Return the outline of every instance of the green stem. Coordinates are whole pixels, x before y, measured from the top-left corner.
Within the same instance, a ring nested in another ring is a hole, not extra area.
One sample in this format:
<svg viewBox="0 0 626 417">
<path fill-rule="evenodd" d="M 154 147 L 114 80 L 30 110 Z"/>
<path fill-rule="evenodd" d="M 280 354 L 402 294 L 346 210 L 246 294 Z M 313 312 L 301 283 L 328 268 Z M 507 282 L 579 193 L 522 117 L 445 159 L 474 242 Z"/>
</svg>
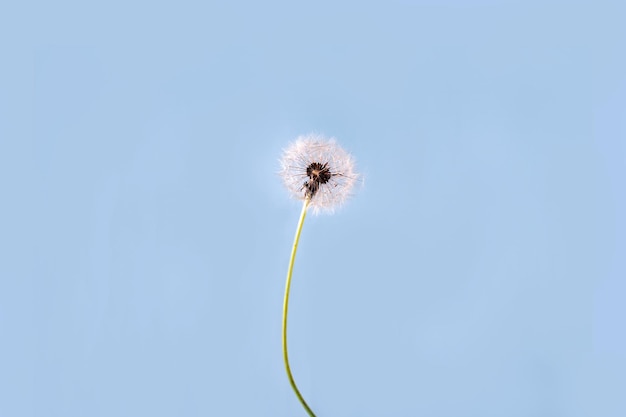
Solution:
<svg viewBox="0 0 626 417">
<path fill-rule="evenodd" d="M 290 288 L 293 269 L 300 236 L 310 199 L 308 196 L 304 202 L 297 228 L 289 264 L 285 290 L 283 307 L 282 338 L 283 356 L 287 374 L 290 384 L 303 407 L 304 407 L 310 417 L 316 417 L 313 412 L 307 404 L 297 387 L 290 369 L 287 346 L 287 325 L 288 307 Z"/>
</svg>

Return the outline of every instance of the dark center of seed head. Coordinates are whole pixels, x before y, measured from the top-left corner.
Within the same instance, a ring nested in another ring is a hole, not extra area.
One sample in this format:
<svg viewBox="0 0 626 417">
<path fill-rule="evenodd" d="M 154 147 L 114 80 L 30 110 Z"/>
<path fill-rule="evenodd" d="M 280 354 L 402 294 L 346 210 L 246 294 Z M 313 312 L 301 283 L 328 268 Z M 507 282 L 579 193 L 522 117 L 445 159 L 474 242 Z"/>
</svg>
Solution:
<svg viewBox="0 0 626 417">
<path fill-rule="evenodd" d="M 307 190 L 310 197 L 313 197 L 318 190 L 321 184 L 327 183 L 330 179 L 332 175 L 328 167 L 328 163 L 322 164 L 318 162 L 312 162 L 307 168 L 306 173 L 309 178 L 309 180 L 305 182 L 304 186 Z"/>
<path fill-rule="evenodd" d="M 327 183 L 331 177 L 331 173 L 327 165 L 329 164 L 323 164 L 316 162 L 310 164 L 307 168 L 307 176 L 313 181 L 323 184 Z"/>
</svg>

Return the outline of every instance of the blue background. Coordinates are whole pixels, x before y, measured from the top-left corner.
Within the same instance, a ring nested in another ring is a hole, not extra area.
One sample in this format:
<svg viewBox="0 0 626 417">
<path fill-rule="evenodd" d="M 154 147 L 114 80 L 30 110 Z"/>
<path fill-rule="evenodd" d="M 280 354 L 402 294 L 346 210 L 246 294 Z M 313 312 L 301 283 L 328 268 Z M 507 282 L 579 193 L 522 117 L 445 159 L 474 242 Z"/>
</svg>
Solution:
<svg viewBox="0 0 626 417">
<path fill-rule="evenodd" d="M 120 2 L 2 2 L 0 18 L 0 416 L 305 416 L 289 386 L 282 365 L 280 327 L 285 272 L 300 205 L 289 198 L 277 175 L 281 150 L 299 134 L 317 132 L 336 137 L 355 157 L 366 181 L 347 206 L 334 215 L 307 218 L 294 274 L 290 321 L 290 352 L 296 381 L 318 416 L 549 416 L 623 417 L 626 413 L 626 46 L 626 7 L 622 1 L 402 1 L 377 2 Z"/>
</svg>

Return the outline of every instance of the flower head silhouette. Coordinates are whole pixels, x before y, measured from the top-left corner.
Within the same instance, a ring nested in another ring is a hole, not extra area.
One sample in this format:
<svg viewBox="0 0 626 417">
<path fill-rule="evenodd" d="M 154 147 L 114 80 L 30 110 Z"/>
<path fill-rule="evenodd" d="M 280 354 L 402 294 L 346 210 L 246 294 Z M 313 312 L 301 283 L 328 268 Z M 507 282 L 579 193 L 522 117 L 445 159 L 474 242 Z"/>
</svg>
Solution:
<svg viewBox="0 0 626 417">
<path fill-rule="evenodd" d="M 355 171 L 355 166 L 353 158 L 331 138 L 315 135 L 299 136 L 284 152 L 281 162 L 281 176 L 292 197 L 303 200 L 309 199 L 308 205 L 317 215 L 320 211 L 331 212 L 344 203 L 351 194 L 353 188 L 359 176 Z"/>
</svg>

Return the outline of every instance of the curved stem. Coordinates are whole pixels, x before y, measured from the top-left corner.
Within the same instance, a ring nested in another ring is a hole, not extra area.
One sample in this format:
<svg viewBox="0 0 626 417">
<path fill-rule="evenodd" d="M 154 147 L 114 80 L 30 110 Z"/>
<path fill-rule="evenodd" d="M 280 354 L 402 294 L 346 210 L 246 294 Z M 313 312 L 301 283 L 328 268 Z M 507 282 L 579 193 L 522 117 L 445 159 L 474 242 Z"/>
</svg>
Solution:
<svg viewBox="0 0 626 417">
<path fill-rule="evenodd" d="M 300 402 L 307 412 L 310 417 L 315 417 L 315 415 L 306 402 L 297 387 L 290 369 L 287 346 L 287 325 L 288 307 L 290 288 L 293 269 L 300 236 L 310 199 L 308 196 L 304 202 L 297 228 L 289 264 L 285 290 L 283 308 L 282 335 L 283 358 L 289 382 Z"/>
</svg>

